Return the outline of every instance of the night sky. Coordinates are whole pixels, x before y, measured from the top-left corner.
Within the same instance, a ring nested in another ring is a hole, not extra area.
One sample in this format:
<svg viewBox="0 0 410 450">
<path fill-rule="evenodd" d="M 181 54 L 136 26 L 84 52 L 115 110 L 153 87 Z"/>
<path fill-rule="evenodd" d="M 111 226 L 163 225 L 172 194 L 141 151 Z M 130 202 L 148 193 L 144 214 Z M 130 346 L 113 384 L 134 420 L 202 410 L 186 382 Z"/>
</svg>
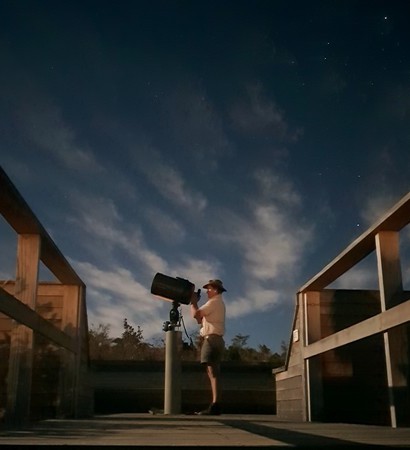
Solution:
<svg viewBox="0 0 410 450">
<path fill-rule="evenodd" d="M 410 184 L 410 1 L 257 1 L 120 1 L 36 1 L 0 0 L 0 164 L 86 285 L 89 325 L 110 324 L 113 338 L 121 333 L 123 319 L 142 328 L 146 340 L 159 339 L 171 305 L 150 295 L 151 281 L 157 272 L 189 279 L 199 288 L 211 278 L 221 278 L 227 289 L 227 343 L 237 334 L 249 335 L 249 346 L 264 344 L 276 352 L 289 337 L 297 290 L 406 194 Z M 0 279 L 15 278 L 15 235 L 1 218 L 0 223 Z M 352 288 L 378 288 L 372 256 L 337 285 Z M 182 310 L 189 333 L 197 329 L 187 307 Z M 401 244 L 406 256 L 410 242 L 410 233 L 405 229 Z M 408 285 L 410 267 L 403 266 L 404 283 Z M 44 280 L 51 277 L 42 269 Z"/>
</svg>

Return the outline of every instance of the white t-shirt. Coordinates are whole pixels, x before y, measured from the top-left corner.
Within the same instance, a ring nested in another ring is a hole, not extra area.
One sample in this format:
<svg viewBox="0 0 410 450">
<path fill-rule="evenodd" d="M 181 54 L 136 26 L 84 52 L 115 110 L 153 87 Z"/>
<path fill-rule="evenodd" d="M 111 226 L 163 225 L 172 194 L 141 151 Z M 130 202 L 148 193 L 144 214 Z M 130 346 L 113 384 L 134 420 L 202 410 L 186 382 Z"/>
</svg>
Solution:
<svg viewBox="0 0 410 450">
<path fill-rule="evenodd" d="M 207 301 L 204 305 L 199 308 L 202 314 L 202 326 L 200 331 L 200 335 L 204 337 L 211 334 L 215 334 L 223 336 L 225 332 L 225 306 L 222 297 L 219 293 Z"/>
</svg>

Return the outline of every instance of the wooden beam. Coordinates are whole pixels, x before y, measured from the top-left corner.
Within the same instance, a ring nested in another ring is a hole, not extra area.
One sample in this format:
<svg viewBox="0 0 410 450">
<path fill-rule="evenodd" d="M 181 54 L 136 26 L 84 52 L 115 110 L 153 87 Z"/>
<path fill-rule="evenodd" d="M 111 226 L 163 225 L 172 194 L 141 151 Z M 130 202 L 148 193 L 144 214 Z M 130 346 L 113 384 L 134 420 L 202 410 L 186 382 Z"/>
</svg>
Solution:
<svg viewBox="0 0 410 450">
<path fill-rule="evenodd" d="M 76 341 L 57 328 L 26 305 L 21 302 L 3 289 L 0 287 L 0 311 L 20 323 L 30 328 L 56 344 L 74 353 L 78 351 Z"/>
<path fill-rule="evenodd" d="M 37 234 L 41 236 L 41 245 L 42 247 L 41 260 L 62 284 L 71 284 L 82 285 L 84 284 L 65 258 L 19 192 L 0 166 L 0 213 L 14 230 L 19 234 Z"/>
<path fill-rule="evenodd" d="M 79 285 L 84 286 L 84 283 L 68 262 L 51 238 L 48 235 L 43 237 L 43 248 L 41 260 L 63 285 Z"/>
<path fill-rule="evenodd" d="M 43 228 L 21 195 L 17 190 L 0 165 L 0 211 L 4 218 L 17 233 L 22 234 L 42 234 Z"/>
<path fill-rule="evenodd" d="M 393 328 L 404 324 L 410 321 L 410 299 L 388 310 L 331 335 L 303 348 L 303 355 L 304 359 L 308 359 L 325 352 L 380 333 L 386 332 Z"/>
<path fill-rule="evenodd" d="M 388 212 L 374 225 L 362 234 L 320 272 L 312 278 L 300 288 L 299 292 L 303 292 L 321 290 L 325 288 L 375 250 L 375 236 L 382 231 L 399 231 L 410 223 L 410 193 L 408 193 Z"/>
</svg>

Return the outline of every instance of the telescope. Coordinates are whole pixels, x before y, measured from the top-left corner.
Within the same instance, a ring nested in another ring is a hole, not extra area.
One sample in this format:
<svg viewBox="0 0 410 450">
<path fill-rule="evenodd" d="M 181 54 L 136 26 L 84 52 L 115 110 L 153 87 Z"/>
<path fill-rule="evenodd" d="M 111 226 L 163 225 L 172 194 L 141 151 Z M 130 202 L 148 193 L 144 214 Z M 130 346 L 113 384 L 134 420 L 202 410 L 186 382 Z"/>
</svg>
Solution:
<svg viewBox="0 0 410 450">
<path fill-rule="evenodd" d="M 177 330 L 183 321 L 179 311 L 180 304 L 189 305 L 194 294 L 195 285 L 188 280 L 178 277 L 174 278 L 157 272 L 152 282 L 151 289 L 151 294 L 161 299 L 172 303 L 172 307 L 169 314 L 169 320 L 163 323 L 163 329 L 166 333 L 165 376 L 164 403 L 164 414 L 179 414 L 181 407 L 181 356 L 182 340 L 181 331 Z M 200 288 L 196 293 L 198 300 L 200 296 Z"/>
<path fill-rule="evenodd" d="M 181 303 L 187 305 L 191 304 L 191 299 L 195 289 L 195 285 L 188 280 L 178 277 L 174 278 L 157 272 L 152 282 L 151 289 L 151 293 L 163 300 L 168 301 L 173 303 L 172 309 L 170 311 L 170 316 L 169 321 L 164 322 L 163 327 L 163 331 L 173 331 L 175 328 L 180 326 L 180 315 L 178 308 Z M 197 293 L 198 299 L 200 296 L 200 289 L 198 289 Z"/>
<path fill-rule="evenodd" d="M 178 277 L 174 278 L 157 272 L 152 282 L 151 289 L 152 294 L 166 301 L 175 302 L 181 304 L 189 305 L 196 286 L 188 280 Z"/>
</svg>

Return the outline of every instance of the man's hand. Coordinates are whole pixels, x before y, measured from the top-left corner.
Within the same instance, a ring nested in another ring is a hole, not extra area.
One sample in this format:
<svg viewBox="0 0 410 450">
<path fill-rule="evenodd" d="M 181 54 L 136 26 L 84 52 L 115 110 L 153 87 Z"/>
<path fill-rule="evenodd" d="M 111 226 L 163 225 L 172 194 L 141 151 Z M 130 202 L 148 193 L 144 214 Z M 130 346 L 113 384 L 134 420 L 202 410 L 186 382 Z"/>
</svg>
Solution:
<svg viewBox="0 0 410 450">
<path fill-rule="evenodd" d="M 202 316 L 200 311 L 199 310 L 198 306 L 199 296 L 197 292 L 194 292 L 191 297 L 191 303 L 190 301 L 191 307 L 191 311 L 192 317 L 196 320 L 198 324 L 201 324 L 202 320 Z"/>
<path fill-rule="evenodd" d="M 190 302 L 193 305 L 197 305 L 199 300 L 199 296 L 197 292 L 193 292 L 191 297 Z"/>
</svg>

